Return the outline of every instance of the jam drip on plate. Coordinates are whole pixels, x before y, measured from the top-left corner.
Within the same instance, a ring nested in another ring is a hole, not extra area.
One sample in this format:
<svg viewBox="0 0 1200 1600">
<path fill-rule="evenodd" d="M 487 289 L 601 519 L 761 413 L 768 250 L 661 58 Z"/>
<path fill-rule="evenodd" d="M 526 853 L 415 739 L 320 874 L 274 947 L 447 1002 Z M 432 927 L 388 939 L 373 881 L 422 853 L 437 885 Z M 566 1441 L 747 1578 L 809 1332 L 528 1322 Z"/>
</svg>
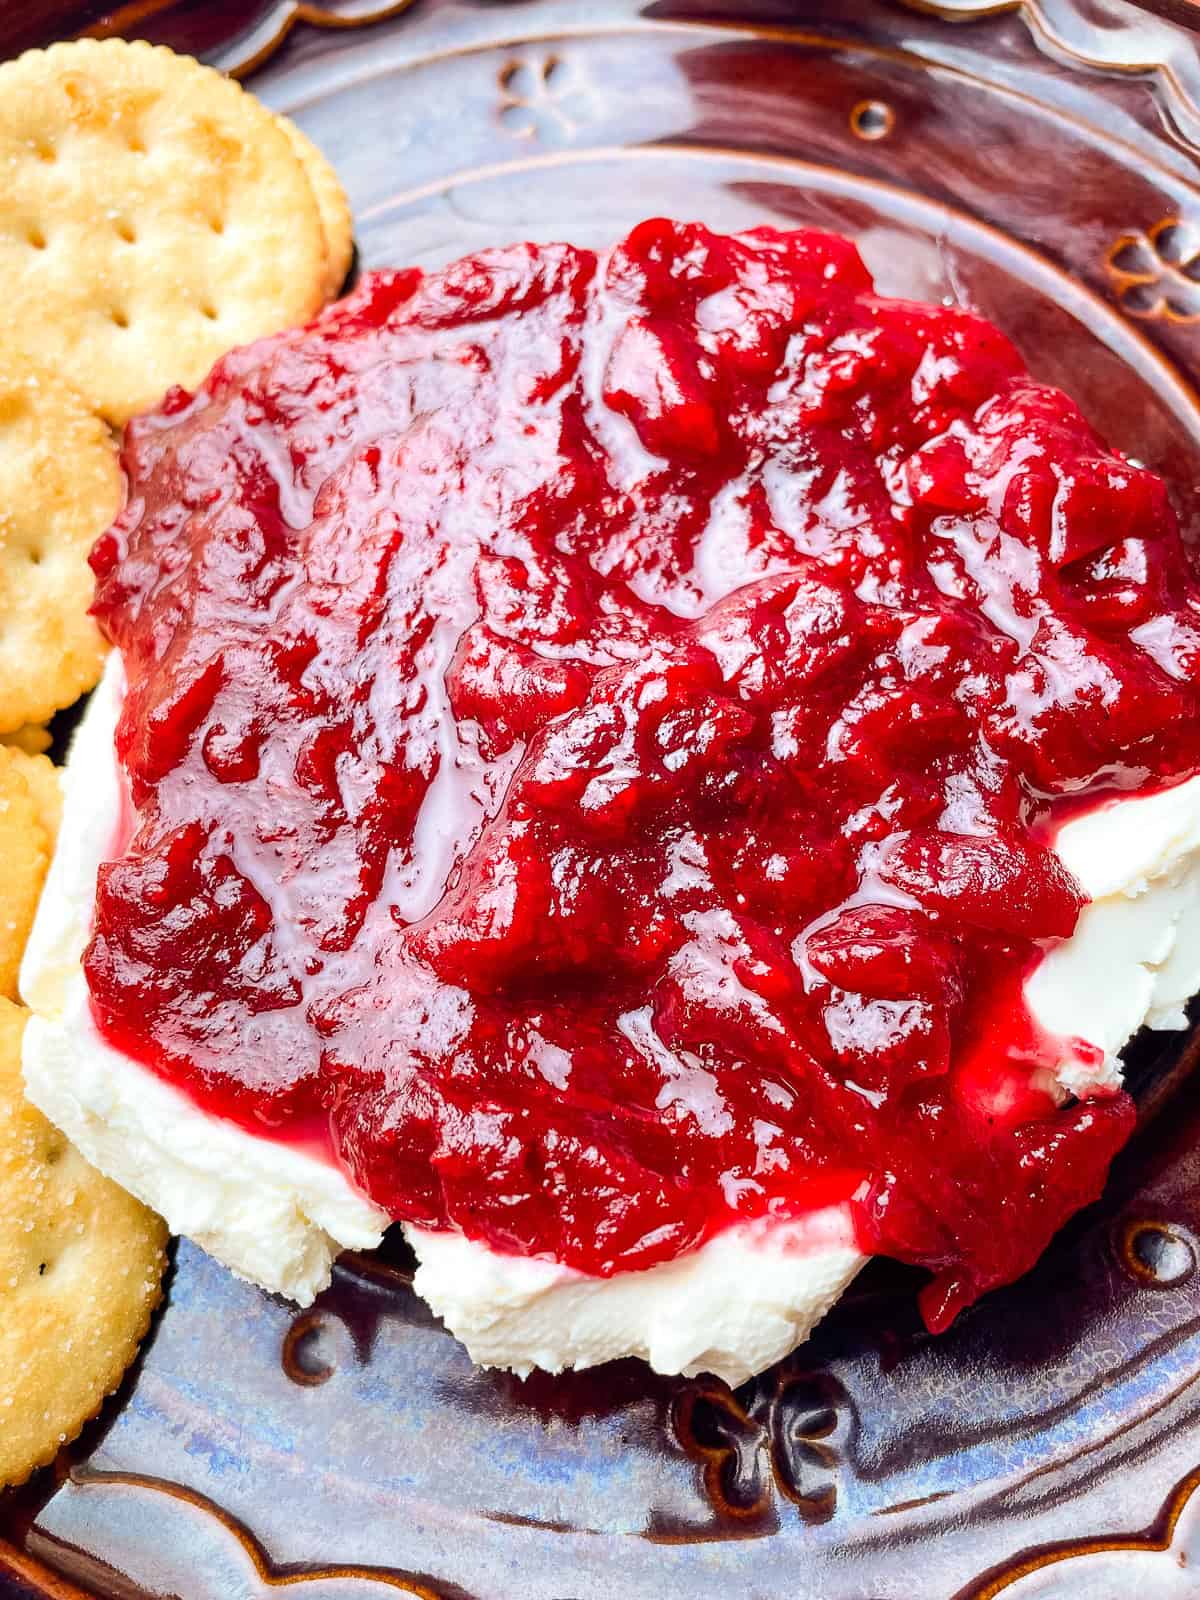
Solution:
<svg viewBox="0 0 1200 1600">
<path fill-rule="evenodd" d="M 664 1262 L 736 1220 L 849 1200 L 863 1248 L 927 1265 L 929 1324 L 1029 1266 L 1067 1215 L 1095 1195 L 1134 1118 L 1126 1095 L 1054 1096 L 1051 1070 L 1088 1047 L 1042 1036 L 1023 1002 L 1022 982 L 1047 946 L 1072 934 L 1083 896 L 1049 846 L 1064 817 L 1119 793 L 1177 781 L 1200 768 L 1197 594 L 1162 481 L 1105 448 L 1067 396 L 1031 381 L 1008 339 L 972 313 L 878 297 L 852 245 L 828 234 L 760 229 L 733 238 L 654 219 L 602 257 L 564 245 L 491 250 L 436 272 L 377 273 L 312 325 L 228 355 L 195 397 L 178 391 L 126 434 L 127 510 L 95 549 L 96 615 L 123 656 L 129 684 L 116 740 L 131 799 L 131 826 L 101 874 L 86 969 L 97 1024 L 107 1038 L 219 1114 L 280 1138 L 325 1137 L 354 1179 L 393 1215 L 601 1274 Z"/>
</svg>

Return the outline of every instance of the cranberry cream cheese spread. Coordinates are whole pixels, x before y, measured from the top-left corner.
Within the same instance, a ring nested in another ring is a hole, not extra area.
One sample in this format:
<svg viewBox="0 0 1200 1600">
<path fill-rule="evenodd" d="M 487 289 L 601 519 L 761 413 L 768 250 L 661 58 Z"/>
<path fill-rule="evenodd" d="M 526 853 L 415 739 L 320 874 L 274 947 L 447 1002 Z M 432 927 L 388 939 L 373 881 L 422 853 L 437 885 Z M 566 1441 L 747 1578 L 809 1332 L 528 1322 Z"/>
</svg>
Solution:
<svg viewBox="0 0 1200 1600">
<path fill-rule="evenodd" d="M 759 229 L 733 238 L 655 219 L 601 256 L 562 244 L 487 251 L 438 272 L 376 272 L 311 324 L 227 355 L 195 395 L 178 390 L 125 431 L 126 508 L 95 548 L 96 616 L 115 649 L 68 763 L 65 824 L 24 966 L 27 1092 L 91 1159 L 240 1273 L 305 1302 L 327 1281 L 331 1256 L 401 1220 L 421 1262 L 416 1285 L 478 1360 L 527 1371 L 640 1354 L 661 1369 L 748 1377 L 802 1340 L 868 1255 L 886 1254 L 930 1270 L 921 1305 L 930 1328 L 1029 1267 L 1064 1220 L 1097 1195 L 1135 1120 L 1117 1054 L 1139 1026 L 1177 1027 L 1200 978 L 1200 599 L 1163 482 L 1106 447 L 1065 394 L 1034 382 L 1006 337 L 971 312 L 878 297 L 852 245 L 830 234 Z"/>
</svg>

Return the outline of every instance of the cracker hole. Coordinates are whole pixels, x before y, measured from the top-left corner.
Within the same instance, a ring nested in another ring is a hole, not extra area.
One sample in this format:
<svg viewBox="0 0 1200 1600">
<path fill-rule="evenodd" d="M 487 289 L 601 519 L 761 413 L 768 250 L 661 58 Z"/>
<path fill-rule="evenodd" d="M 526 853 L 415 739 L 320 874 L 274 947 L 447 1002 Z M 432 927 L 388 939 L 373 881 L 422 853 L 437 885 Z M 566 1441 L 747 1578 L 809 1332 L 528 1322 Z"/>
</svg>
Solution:
<svg viewBox="0 0 1200 1600">
<path fill-rule="evenodd" d="M 129 221 L 122 219 L 115 224 L 115 230 L 119 238 L 128 243 L 133 243 L 136 239 L 136 230 Z"/>
<path fill-rule="evenodd" d="M 39 1276 L 44 1276 L 47 1270 L 47 1263 L 44 1261 L 39 1264 L 38 1271 Z"/>
<path fill-rule="evenodd" d="M 39 547 L 34 547 L 29 552 L 29 559 L 32 565 L 37 566 L 41 566 L 43 559 L 43 550 Z"/>
<path fill-rule="evenodd" d="M 126 312 L 118 308 L 114 308 L 110 313 L 111 320 L 117 328 L 126 329 L 129 325 L 129 318 Z"/>
<path fill-rule="evenodd" d="M 199 308 L 202 316 L 211 321 L 217 321 L 219 313 L 215 307 L 209 303 L 204 303 Z"/>
<path fill-rule="evenodd" d="M 140 154 L 145 153 L 146 149 L 145 143 L 140 136 L 136 134 L 131 134 L 127 142 L 127 148 L 131 153 Z"/>
<path fill-rule="evenodd" d="M 42 230 L 34 225 L 27 230 L 26 237 L 29 246 L 36 250 L 45 250 L 47 242 L 46 237 Z"/>
<path fill-rule="evenodd" d="M 34 143 L 34 151 L 39 160 L 48 164 L 54 163 L 57 159 L 57 149 L 53 143 L 45 139 L 36 139 Z"/>
<path fill-rule="evenodd" d="M 220 235 L 224 233 L 225 229 L 225 223 L 223 218 L 219 217 L 210 218 L 209 227 L 214 234 Z"/>
</svg>

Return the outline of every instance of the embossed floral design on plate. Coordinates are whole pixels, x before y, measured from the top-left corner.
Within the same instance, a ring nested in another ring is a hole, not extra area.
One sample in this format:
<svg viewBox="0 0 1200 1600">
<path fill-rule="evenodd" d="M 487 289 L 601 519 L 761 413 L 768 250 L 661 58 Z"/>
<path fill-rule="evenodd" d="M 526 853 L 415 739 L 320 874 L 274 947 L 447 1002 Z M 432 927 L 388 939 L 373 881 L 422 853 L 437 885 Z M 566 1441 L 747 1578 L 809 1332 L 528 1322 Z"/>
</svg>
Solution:
<svg viewBox="0 0 1200 1600">
<path fill-rule="evenodd" d="M 672 1418 L 675 1434 L 686 1453 L 702 1465 L 705 1489 L 713 1505 L 730 1518 L 756 1523 L 776 1517 L 775 1493 L 789 1500 L 806 1523 L 826 1523 L 834 1514 L 837 1502 L 837 1472 L 845 1438 L 853 1419 L 848 1395 L 829 1372 L 792 1371 L 786 1367 L 754 1381 L 736 1395 L 723 1386 L 688 1385 L 678 1394 Z"/>
<path fill-rule="evenodd" d="M 1131 316 L 1150 319 L 1161 318 L 1183 323 L 1200 320 L 1200 231 L 1182 218 L 1167 217 L 1145 232 L 1122 235 L 1108 253 L 1108 266 L 1119 305 Z"/>
<path fill-rule="evenodd" d="M 498 118 L 502 127 L 518 138 L 534 140 L 551 132 L 570 139 L 582 123 L 590 119 L 595 107 L 595 91 L 580 73 L 575 63 L 556 53 L 514 59 L 506 63 L 499 73 Z"/>
</svg>

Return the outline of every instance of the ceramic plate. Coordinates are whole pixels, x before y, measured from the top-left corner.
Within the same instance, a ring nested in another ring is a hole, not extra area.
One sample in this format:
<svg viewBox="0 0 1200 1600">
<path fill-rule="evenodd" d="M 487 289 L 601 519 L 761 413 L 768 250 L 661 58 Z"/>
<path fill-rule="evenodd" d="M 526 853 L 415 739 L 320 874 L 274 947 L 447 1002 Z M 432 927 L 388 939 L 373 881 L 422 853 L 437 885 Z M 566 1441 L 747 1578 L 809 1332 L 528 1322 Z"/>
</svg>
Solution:
<svg viewBox="0 0 1200 1600">
<path fill-rule="evenodd" d="M 1181 1599 L 1200 1590 L 1200 1124 L 1187 1037 L 1140 1041 L 1129 1055 L 1143 1123 L 1099 1206 L 1075 1221 L 1028 1279 L 975 1305 L 945 1337 L 930 1339 L 914 1313 L 914 1275 L 880 1264 L 867 1272 L 806 1348 L 746 1388 L 658 1378 L 634 1361 L 555 1380 L 479 1372 L 412 1295 L 402 1249 L 341 1262 L 332 1288 L 304 1314 L 236 1281 L 187 1242 L 177 1248 L 167 1305 L 126 1387 L 73 1450 L 21 1494 L 0 1501 L 0 1587 L 18 1595 L 265 1597 L 283 1585 L 300 1600 L 381 1600 L 396 1593 L 440 1600 L 976 1600 Z M 728 7 L 555 3 L 172 5 L 149 0 L 113 13 L 78 3 L 60 30 L 125 28 L 205 52 L 303 125 L 338 165 L 354 205 L 362 264 L 432 263 L 515 237 L 605 243 L 643 216 L 662 211 L 730 229 L 763 221 L 829 226 L 854 235 L 885 291 L 972 303 L 1010 332 L 1039 376 L 1068 386 L 1104 434 L 1170 478 L 1191 531 L 1200 534 L 1200 409 L 1191 383 L 1200 357 L 1200 62 L 1187 29 L 1116 0 L 902 7 L 869 0 Z M 44 4 L 21 8 L 10 42 L 56 31 Z"/>
</svg>

